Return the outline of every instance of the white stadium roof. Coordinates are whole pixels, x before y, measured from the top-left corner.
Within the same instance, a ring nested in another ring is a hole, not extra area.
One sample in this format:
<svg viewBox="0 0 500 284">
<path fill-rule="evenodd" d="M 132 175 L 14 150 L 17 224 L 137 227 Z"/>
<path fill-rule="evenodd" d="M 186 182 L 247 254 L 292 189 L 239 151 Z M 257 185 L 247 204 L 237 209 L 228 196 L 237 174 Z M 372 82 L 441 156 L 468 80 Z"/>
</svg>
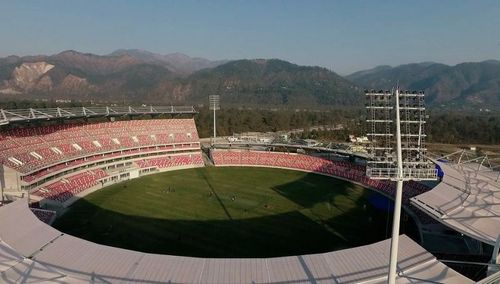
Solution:
<svg viewBox="0 0 500 284">
<path fill-rule="evenodd" d="M 0 208 L 0 280 L 6 283 L 29 282 L 75 283 L 237 283 L 385 283 L 388 269 L 390 240 L 386 240 L 365 246 L 319 254 L 271 258 L 235 259 L 186 257 L 150 254 L 96 244 L 62 233 L 40 221 L 28 209 L 26 200 L 22 199 Z M 404 234 L 399 241 L 398 283 L 471 283 L 473 282 L 443 264 Z"/>
<path fill-rule="evenodd" d="M 499 173 L 488 168 L 476 163 L 451 163 L 436 161 L 443 171 L 444 175 L 442 181 L 435 187 L 431 190 L 427 192 L 412 198 L 411 202 L 418 207 L 440 222 L 460 232 L 473 238 L 489 244 L 494 245 L 500 234 L 500 183 L 497 181 Z"/>
</svg>

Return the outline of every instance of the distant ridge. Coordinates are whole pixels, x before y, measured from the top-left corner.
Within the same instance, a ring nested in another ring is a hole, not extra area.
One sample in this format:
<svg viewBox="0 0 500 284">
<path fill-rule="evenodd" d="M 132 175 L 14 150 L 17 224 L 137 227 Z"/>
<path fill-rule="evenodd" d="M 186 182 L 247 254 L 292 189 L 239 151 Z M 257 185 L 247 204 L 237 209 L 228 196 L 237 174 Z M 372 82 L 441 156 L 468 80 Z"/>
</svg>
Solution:
<svg viewBox="0 0 500 284">
<path fill-rule="evenodd" d="M 167 68 L 171 71 L 184 74 L 190 74 L 201 69 L 212 68 L 224 63 L 228 62 L 228 60 L 211 61 L 207 59 L 198 57 L 191 57 L 182 53 L 172 53 L 164 55 L 158 54 L 143 50 L 137 49 L 120 49 L 111 53 L 112 56 L 119 56 L 128 55 L 146 63 L 151 63 L 161 65 Z"/>
<path fill-rule="evenodd" d="M 496 60 L 488 60 L 480 62 L 468 62 L 459 64 L 452 66 L 438 63 L 430 62 L 407 64 L 394 67 L 386 66 L 380 66 L 369 70 L 359 71 L 345 77 L 364 88 L 385 89 L 390 89 L 398 82 L 402 88 L 414 90 L 424 90 L 427 94 L 426 100 L 430 106 L 457 109 L 477 108 L 492 109 L 500 109 L 500 61 Z"/>
<path fill-rule="evenodd" d="M 179 53 L 161 55 L 142 50 L 118 50 L 108 55 L 97 55 L 69 50 L 50 56 L 20 57 L 12 56 L 0 59 L 0 98 L 22 98 L 88 100 L 107 102 L 118 102 L 192 104 L 205 104 L 209 94 L 220 94 L 225 104 L 262 107 L 279 106 L 298 108 L 314 108 L 340 106 L 360 106 L 363 98 L 359 88 L 344 78 L 325 68 L 301 66 L 277 59 L 266 59 L 223 61 L 212 61 L 201 58 L 195 58 Z"/>
<path fill-rule="evenodd" d="M 413 63 L 393 67 L 385 65 L 362 71 L 343 77 L 325 68 L 310 66 L 301 66 L 278 59 L 259 59 L 224 61 L 213 61 L 177 53 L 163 55 L 137 49 L 121 49 L 106 55 L 98 55 L 69 50 L 54 55 L 10 56 L 0 59 L 0 99 L 62 99 L 79 101 L 120 102 L 141 103 L 206 104 L 208 94 L 221 94 L 224 104 L 239 106 L 304 108 L 361 107 L 364 101 L 362 90 L 366 88 L 381 89 L 390 89 L 398 83 L 401 88 L 426 91 L 427 106 L 451 109 L 500 109 L 500 61 L 496 60 L 463 63 L 453 66 L 432 62 Z"/>
<path fill-rule="evenodd" d="M 232 61 L 214 68 L 198 71 L 188 78 L 187 83 L 192 91 L 191 100 L 196 101 L 204 101 L 206 94 L 221 94 L 223 100 L 227 103 L 246 105 L 244 104 L 305 107 L 332 106 L 360 106 L 363 100 L 359 88 L 341 76 L 325 68 L 317 67 L 301 66 L 285 61 L 277 59 L 260 59 L 246 60 Z"/>
</svg>

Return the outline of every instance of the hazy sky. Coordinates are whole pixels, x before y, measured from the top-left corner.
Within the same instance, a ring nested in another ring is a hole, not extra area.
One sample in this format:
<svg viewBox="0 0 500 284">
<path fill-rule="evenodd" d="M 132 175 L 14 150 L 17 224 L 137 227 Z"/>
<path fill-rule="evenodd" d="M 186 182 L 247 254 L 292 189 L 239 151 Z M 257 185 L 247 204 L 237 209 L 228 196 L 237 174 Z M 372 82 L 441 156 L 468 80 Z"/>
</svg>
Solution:
<svg viewBox="0 0 500 284">
<path fill-rule="evenodd" d="M 53 54 L 69 49 L 99 54 L 107 54 L 119 48 L 139 48 L 162 54 L 176 52 L 213 59 L 266 58 L 281 58 L 298 64 L 323 66 L 343 74 L 380 65 L 395 65 L 413 62 L 433 61 L 451 64 L 467 61 L 479 61 L 487 59 L 500 59 L 500 0 L 448 1 L 439 0 L 429 1 L 332 1 L 234 1 L 185 1 L 89 1 L 14 1 L 0 0 L 0 57 L 11 55 Z"/>
</svg>

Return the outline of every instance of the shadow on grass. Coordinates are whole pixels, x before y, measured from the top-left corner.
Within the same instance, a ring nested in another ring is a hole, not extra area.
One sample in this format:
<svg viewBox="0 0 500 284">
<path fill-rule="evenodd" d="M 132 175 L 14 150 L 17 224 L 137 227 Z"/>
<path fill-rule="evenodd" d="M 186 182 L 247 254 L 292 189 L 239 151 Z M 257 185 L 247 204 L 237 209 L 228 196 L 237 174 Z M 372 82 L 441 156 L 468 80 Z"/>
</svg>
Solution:
<svg viewBox="0 0 500 284">
<path fill-rule="evenodd" d="M 308 173 L 302 178 L 292 182 L 273 187 L 273 190 L 291 201 L 305 208 L 313 207 L 316 204 L 324 202 L 334 202 L 335 197 L 341 195 L 346 195 L 348 191 L 355 187 L 353 184 L 334 178 L 316 174 Z"/>
<path fill-rule="evenodd" d="M 348 246 L 345 241 L 331 233 L 322 226 L 298 212 L 293 212 L 249 219 L 197 221 L 187 220 L 169 220 L 130 216 L 100 208 L 84 200 L 77 202 L 76 206 L 53 225 L 58 229 L 69 234 L 98 243 L 135 250 L 154 253 L 207 257 L 264 257 L 290 255 L 329 251 Z M 98 211 L 92 219 L 85 218 L 86 213 Z"/>
<path fill-rule="evenodd" d="M 56 220 L 54 227 L 66 233 L 91 241 L 102 244 L 145 252 L 164 254 L 206 257 L 269 257 L 318 253 L 352 247 L 371 243 L 385 239 L 387 235 L 388 218 L 393 219 L 383 210 L 379 210 L 370 204 L 369 198 L 374 192 L 358 188 L 362 192 L 357 195 L 352 194 L 352 184 L 315 174 L 309 174 L 292 182 L 274 187 L 274 191 L 298 205 L 298 210 L 255 218 L 218 220 L 179 220 L 152 218 L 128 215 L 104 209 L 83 199 L 76 202 L 66 214 Z M 340 199 L 353 203 L 351 207 L 339 206 Z M 332 187 L 317 186 L 317 183 L 329 183 Z M 225 208 L 224 201 L 219 199 L 219 203 Z"/>
<path fill-rule="evenodd" d="M 334 210 L 341 211 L 328 218 L 322 218 L 322 216 L 315 216 L 314 210 L 302 210 L 306 212 L 315 220 L 325 228 L 337 236 L 345 240 L 351 247 L 373 243 L 391 237 L 394 201 L 377 192 L 346 181 L 316 174 L 309 173 L 304 178 L 274 187 L 273 190 L 288 199 L 305 208 L 312 208 L 321 203 L 330 208 L 322 212 Z M 406 234 L 416 241 L 420 241 L 417 227 L 413 219 L 406 212 L 402 211 L 400 234 Z M 311 184 L 312 178 L 317 183 L 328 183 L 329 186 L 317 187 Z M 351 207 L 340 203 L 351 203 Z"/>
</svg>

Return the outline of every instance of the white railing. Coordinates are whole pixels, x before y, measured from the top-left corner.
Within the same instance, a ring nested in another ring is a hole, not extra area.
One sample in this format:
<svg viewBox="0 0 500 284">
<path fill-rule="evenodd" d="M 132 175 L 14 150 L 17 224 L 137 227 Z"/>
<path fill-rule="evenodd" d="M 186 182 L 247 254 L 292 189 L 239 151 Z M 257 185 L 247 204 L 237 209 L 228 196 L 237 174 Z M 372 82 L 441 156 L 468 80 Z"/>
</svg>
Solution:
<svg viewBox="0 0 500 284">
<path fill-rule="evenodd" d="M 437 169 L 427 168 L 403 168 L 403 172 L 402 176 L 403 180 L 437 180 Z M 366 173 L 369 178 L 376 179 L 384 179 L 397 180 L 398 176 L 397 168 L 379 168 L 367 167 Z"/>
<path fill-rule="evenodd" d="M 107 116 L 134 115 L 161 114 L 192 114 L 197 113 L 193 106 L 139 106 L 135 107 L 129 106 L 125 106 L 107 107 L 84 107 L 62 108 L 44 108 L 14 109 L 9 110 L 5 109 L 0 109 L 0 125 L 7 124 L 11 122 L 36 120 L 43 119 L 66 118 L 92 117 Z"/>
</svg>

